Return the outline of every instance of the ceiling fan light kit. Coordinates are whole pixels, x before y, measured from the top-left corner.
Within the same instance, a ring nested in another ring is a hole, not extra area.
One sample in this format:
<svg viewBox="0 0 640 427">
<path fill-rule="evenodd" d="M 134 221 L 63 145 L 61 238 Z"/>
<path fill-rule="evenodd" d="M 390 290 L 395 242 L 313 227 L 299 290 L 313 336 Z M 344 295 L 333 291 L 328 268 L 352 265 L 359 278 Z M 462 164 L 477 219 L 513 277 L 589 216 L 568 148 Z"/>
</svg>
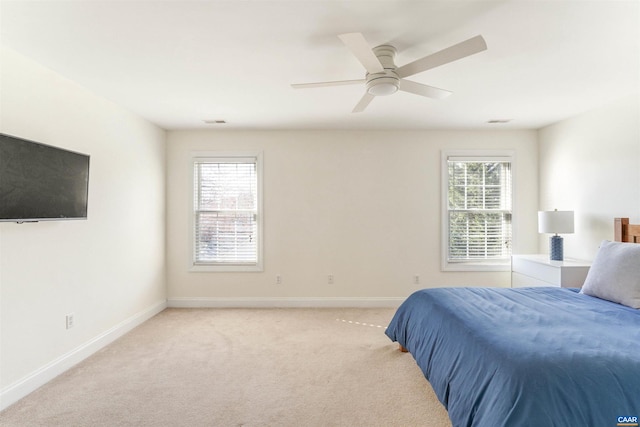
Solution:
<svg viewBox="0 0 640 427">
<path fill-rule="evenodd" d="M 368 93 L 375 96 L 386 96 L 395 93 L 399 88 L 399 79 L 392 71 L 389 76 L 385 73 L 376 74 L 367 76 L 366 88 Z"/>
<path fill-rule="evenodd" d="M 417 60 L 398 68 L 394 62 L 396 51 L 395 47 L 388 45 L 381 45 L 371 49 L 361 33 L 346 33 L 338 36 L 364 67 L 367 71 L 364 80 L 353 80 L 298 84 L 292 84 L 292 88 L 309 88 L 365 83 L 366 89 L 365 93 L 352 112 L 362 112 L 376 96 L 387 96 L 393 94 L 399 90 L 430 98 L 443 99 L 452 93 L 446 90 L 404 79 L 404 78 L 454 61 L 486 50 L 487 46 L 482 36 L 477 36 Z"/>
<path fill-rule="evenodd" d="M 373 48 L 372 50 L 377 59 L 383 67 L 383 72 L 373 73 L 367 73 L 366 78 L 366 83 L 367 93 L 376 96 L 385 96 L 393 94 L 399 89 L 400 83 L 400 79 L 395 72 L 396 67 L 394 61 L 396 50 L 393 46 L 387 45 L 384 45 Z"/>
</svg>

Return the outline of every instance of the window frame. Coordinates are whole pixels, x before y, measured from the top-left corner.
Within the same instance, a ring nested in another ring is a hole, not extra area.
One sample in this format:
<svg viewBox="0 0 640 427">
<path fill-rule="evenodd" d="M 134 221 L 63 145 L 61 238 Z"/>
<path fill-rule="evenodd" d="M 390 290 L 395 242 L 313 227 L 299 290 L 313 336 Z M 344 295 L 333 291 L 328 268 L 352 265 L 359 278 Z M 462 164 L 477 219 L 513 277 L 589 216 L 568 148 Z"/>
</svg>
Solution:
<svg viewBox="0 0 640 427">
<path fill-rule="evenodd" d="M 263 226 L 263 152 L 247 151 L 235 151 L 231 152 L 223 151 L 199 151 L 190 153 L 189 160 L 189 234 L 189 260 L 188 271 L 193 272 L 264 272 L 263 251 L 263 237 L 264 233 Z M 245 160 L 255 161 L 256 165 L 257 189 L 257 204 L 256 209 L 257 239 L 256 246 L 257 262 L 249 264 L 225 264 L 196 262 L 196 252 L 195 248 L 196 236 L 196 218 L 195 199 L 196 183 L 194 178 L 196 163 L 208 160 L 220 163 L 227 159 L 230 163 Z"/>
<path fill-rule="evenodd" d="M 511 162 L 511 249 L 513 249 L 515 238 L 514 213 L 516 205 L 515 189 L 516 163 L 515 151 L 509 150 L 442 150 L 441 156 L 441 271 L 510 271 L 511 265 L 510 256 L 500 260 L 471 260 L 449 261 L 449 183 L 448 162 L 450 158 L 460 158 L 479 161 Z"/>
</svg>

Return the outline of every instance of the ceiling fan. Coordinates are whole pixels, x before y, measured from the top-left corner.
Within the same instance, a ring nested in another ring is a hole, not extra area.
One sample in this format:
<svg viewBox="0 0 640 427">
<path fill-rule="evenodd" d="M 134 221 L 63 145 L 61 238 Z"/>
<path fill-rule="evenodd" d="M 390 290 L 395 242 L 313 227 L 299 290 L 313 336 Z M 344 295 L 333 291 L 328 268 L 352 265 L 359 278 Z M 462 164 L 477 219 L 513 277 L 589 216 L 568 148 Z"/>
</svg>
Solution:
<svg viewBox="0 0 640 427">
<path fill-rule="evenodd" d="M 395 47 L 390 45 L 381 45 L 371 49 L 361 33 L 346 33 L 338 36 L 346 46 L 355 56 L 367 71 L 364 79 L 312 83 L 292 84 L 291 86 L 297 89 L 356 84 L 366 83 L 366 92 L 351 112 L 362 112 L 376 96 L 383 96 L 390 95 L 399 90 L 422 96 L 439 99 L 449 96 L 452 92 L 442 89 L 407 80 L 405 78 L 419 73 L 483 51 L 487 49 L 485 40 L 479 35 L 397 68 L 394 62 L 396 51 Z"/>
</svg>

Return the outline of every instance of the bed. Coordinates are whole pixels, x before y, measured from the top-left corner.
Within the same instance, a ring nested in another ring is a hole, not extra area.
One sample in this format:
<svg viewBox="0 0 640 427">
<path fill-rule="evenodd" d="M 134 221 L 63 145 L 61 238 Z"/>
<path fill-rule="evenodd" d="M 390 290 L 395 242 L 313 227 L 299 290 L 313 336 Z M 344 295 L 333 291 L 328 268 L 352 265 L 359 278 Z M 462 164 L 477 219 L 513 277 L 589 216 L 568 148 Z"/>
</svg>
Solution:
<svg viewBox="0 0 640 427">
<path fill-rule="evenodd" d="M 432 288 L 415 292 L 399 307 L 385 332 L 392 341 L 399 343 L 401 350 L 410 352 L 448 413 L 454 427 L 593 426 L 637 426 L 640 418 L 640 308 L 640 246 L 628 243 L 640 243 L 640 225 L 630 225 L 628 218 L 616 218 L 615 222 L 615 242 L 602 242 L 582 289 L 542 287 L 529 288 Z M 613 302 L 619 295 L 609 296 L 607 291 L 618 286 L 635 287 L 635 299 Z"/>
</svg>

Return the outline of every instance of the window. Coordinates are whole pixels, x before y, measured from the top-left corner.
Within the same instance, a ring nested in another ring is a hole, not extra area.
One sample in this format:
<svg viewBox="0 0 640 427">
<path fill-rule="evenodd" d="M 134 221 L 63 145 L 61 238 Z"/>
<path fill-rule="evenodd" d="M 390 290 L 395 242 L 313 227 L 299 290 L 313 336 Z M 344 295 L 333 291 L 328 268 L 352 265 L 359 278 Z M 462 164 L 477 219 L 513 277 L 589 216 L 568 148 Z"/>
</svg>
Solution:
<svg viewBox="0 0 640 427">
<path fill-rule="evenodd" d="M 192 157 L 193 187 L 192 237 L 193 245 L 192 270 L 219 271 L 262 271 L 261 246 L 262 227 L 261 222 L 261 155 L 248 155 L 202 156 L 196 155 Z"/>
<path fill-rule="evenodd" d="M 443 182 L 445 186 L 443 190 L 443 270 L 508 270 L 512 243 L 512 167 L 513 159 L 511 154 L 493 155 L 458 152 L 443 153 Z"/>
</svg>

